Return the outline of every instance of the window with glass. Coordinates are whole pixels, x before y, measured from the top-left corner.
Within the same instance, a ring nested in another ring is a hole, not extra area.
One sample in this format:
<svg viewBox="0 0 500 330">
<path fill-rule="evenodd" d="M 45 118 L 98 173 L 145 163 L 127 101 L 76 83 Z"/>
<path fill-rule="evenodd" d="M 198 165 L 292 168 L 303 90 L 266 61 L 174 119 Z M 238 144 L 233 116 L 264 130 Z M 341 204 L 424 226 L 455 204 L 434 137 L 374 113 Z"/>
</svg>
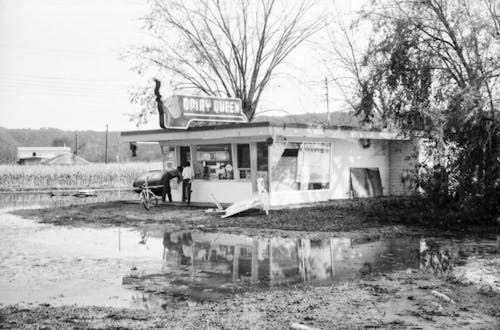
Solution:
<svg viewBox="0 0 500 330">
<path fill-rule="evenodd" d="M 175 169 L 176 168 L 175 159 L 175 148 L 172 146 L 162 146 L 163 160 L 163 168 L 167 170 Z"/>
<path fill-rule="evenodd" d="M 225 180 L 234 178 L 233 167 L 231 152 L 231 144 L 218 144 L 216 145 L 202 145 L 196 146 L 196 161 L 194 166 L 195 176 L 196 179 L 214 180 Z"/>
<path fill-rule="evenodd" d="M 302 143 L 299 148 L 298 161 L 297 181 L 299 185 L 299 190 L 307 190 L 328 189 L 329 187 L 330 151 L 330 144 L 326 143 Z"/>
<path fill-rule="evenodd" d="M 330 144 L 326 143 L 274 143 L 271 148 L 271 163 L 272 179 L 271 186 L 273 191 L 308 190 L 329 189 L 330 159 Z"/>
</svg>

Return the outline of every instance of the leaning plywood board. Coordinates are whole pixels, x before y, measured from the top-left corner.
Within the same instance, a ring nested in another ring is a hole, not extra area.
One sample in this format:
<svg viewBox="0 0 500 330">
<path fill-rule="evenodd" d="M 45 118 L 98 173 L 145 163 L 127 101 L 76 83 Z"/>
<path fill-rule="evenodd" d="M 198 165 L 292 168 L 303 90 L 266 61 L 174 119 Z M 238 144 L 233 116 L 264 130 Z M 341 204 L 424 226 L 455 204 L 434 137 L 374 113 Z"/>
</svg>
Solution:
<svg viewBox="0 0 500 330">
<path fill-rule="evenodd" d="M 223 208 L 219 202 L 218 201 L 212 193 L 211 196 L 211 197 L 214 202 L 219 210 L 223 210 Z"/>
<path fill-rule="evenodd" d="M 221 216 L 223 217 L 221 218 L 225 218 L 236 214 L 244 211 L 261 205 L 261 200 L 258 198 L 253 198 L 253 199 L 242 201 L 237 202 L 233 204 L 225 210 L 225 214 Z"/>
</svg>

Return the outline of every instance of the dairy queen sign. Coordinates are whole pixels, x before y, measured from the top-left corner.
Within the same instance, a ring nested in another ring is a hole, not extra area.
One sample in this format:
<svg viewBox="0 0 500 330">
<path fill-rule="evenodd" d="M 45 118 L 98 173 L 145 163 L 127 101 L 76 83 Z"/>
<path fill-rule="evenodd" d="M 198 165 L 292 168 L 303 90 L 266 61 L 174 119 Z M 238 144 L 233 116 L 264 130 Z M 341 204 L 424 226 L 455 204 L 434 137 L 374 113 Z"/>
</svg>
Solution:
<svg viewBox="0 0 500 330">
<path fill-rule="evenodd" d="M 242 123 L 249 122 L 242 110 L 241 99 L 225 98 L 219 98 L 199 96 L 176 95 L 172 95 L 162 102 L 163 106 L 159 106 L 160 124 L 161 128 L 172 128 L 187 129 L 193 121 L 216 122 L 235 122 Z"/>
</svg>

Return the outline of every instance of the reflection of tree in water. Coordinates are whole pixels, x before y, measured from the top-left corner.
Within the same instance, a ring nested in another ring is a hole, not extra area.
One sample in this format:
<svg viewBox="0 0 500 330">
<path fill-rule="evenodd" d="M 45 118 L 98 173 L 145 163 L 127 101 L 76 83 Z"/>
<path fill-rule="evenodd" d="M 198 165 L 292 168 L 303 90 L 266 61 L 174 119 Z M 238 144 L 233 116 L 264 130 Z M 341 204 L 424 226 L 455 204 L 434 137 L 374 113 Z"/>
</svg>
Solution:
<svg viewBox="0 0 500 330">
<path fill-rule="evenodd" d="M 420 244 L 420 266 L 421 270 L 426 271 L 432 272 L 436 275 L 443 275 L 449 273 L 452 269 L 452 263 L 453 255 L 450 249 L 441 247 L 440 245 L 433 241 L 421 239 Z"/>
<path fill-rule="evenodd" d="M 153 311 L 161 309 L 161 308 L 164 303 L 163 299 L 159 296 L 154 295 L 142 292 L 138 292 L 140 293 L 133 294 L 131 298 L 132 302 L 132 307 L 138 309 L 142 309 L 149 310 Z"/>
</svg>

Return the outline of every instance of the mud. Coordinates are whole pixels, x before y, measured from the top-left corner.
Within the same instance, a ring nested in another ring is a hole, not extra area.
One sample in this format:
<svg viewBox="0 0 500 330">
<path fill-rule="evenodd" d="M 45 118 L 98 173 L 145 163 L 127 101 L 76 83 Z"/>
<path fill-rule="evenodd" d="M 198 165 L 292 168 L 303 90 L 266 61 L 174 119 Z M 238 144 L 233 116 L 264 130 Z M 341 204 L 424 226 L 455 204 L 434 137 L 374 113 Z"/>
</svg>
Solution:
<svg viewBox="0 0 500 330">
<path fill-rule="evenodd" d="M 70 328 L 171 329 L 290 329 L 291 323 L 297 323 L 314 328 L 325 329 L 377 328 L 396 329 L 497 329 L 500 324 L 500 295 L 495 292 L 485 294 L 479 293 L 477 287 L 454 278 L 437 278 L 426 273 L 401 271 L 350 284 L 324 287 L 315 287 L 303 286 L 257 292 L 248 292 L 219 301 L 202 303 L 190 302 L 176 309 L 166 309 L 162 312 L 96 307 L 53 307 L 48 305 L 32 306 L 8 306 L 0 309 L 0 325 L 4 328 L 22 328 L 31 329 L 54 328 Z M 440 292 L 454 301 L 448 302 L 437 296 L 432 292 Z"/>
<path fill-rule="evenodd" d="M 284 237 L 345 237 L 363 241 L 381 237 L 389 237 L 401 235 L 423 235 L 425 230 L 420 227 L 410 227 L 399 223 L 394 219 L 380 219 L 371 217 L 362 210 L 354 207 L 346 207 L 334 205 L 329 205 L 299 209 L 273 210 L 268 217 L 259 210 L 250 210 L 233 217 L 221 219 L 219 215 L 212 215 L 205 213 L 206 207 L 187 207 L 183 205 L 164 203 L 147 211 L 136 201 L 116 201 L 112 202 L 70 206 L 58 208 L 32 209 L 17 210 L 12 213 L 23 217 L 36 219 L 42 223 L 47 223 L 58 225 L 105 227 L 122 226 L 140 228 L 148 227 L 152 229 L 157 228 L 173 231 L 197 229 L 207 231 L 221 231 L 229 233 L 243 233 L 249 235 L 276 235 Z"/>
<path fill-rule="evenodd" d="M 103 329 L 288 329 L 297 324 L 317 329 L 381 328 L 390 329 L 500 329 L 500 259 L 496 229 L 481 228 L 463 232 L 440 232 L 406 224 L 398 216 L 377 217 L 362 208 L 328 205 L 313 208 L 273 211 L 268 218 L 256 210 L 227 220 L 205 214 L 204 209 L 164 204 L 147 212 L 139 203 L 122 201 L 47 209 L 14 211 L 15 215 L 0 214 L 4 227 L 2 266 L 0 277 L 0 328 L 13 329 Z M 306 259 L 310 270 L 298 259 L 297 270 L 306 269 L 297 281 L 269 281 L 292 270 L 287 262 L 269 261 L 261 251 L 281 246 L 288 248 L 279 248 L 274 256 L 289 251 L 301 251 L 295 243 L 311 247 Z M 218 256 L 224 251 L 230 251 L 231 244 L 245 250 L 247 260 L 254 260 L 260 275 L 262 259 L 270 264 L 270 278 L 253 277 L 242 268 L 222 268 L 221 263 L 232 264 L 232 258 Z M 327 256 L 341 256 L 328 265 L 329 257 L 323 260 L 323 247 L 330 253 L 335 250 L 321 242 L 349 241 L 349 248 Z M 217 282 L 228 290 L 218 290 L 214 285 L 202 287 L 203 282 L 221 272 L 230 278 L 231 285 Z M 313 281 L 319 274 L 328 274 L 333 281 Z M 366 267 L 367 262 L 374 265 L 389 262 L 397 267 Z M 187 237 L 186 232 L 190 233 L 190 242 L 184 244 L 173 236 Z M 216 255 L 200 252 L 206 246 L 218 251 Z M 397 243 L 400 238 L 408 239 L 405 252 L 405 243 Z M 353 276 L 341 277 L 342 269 Z M 417 256 L 416 262 L 406 262 L 412 256 Z M 192 247 L 191 258 L 185 247 Z M 17 215 L 37 221 L 20 219 Z M 178 250 L 167 238 L 179 246 Z M 398 254 L 406 261 L 399 261 Z"/>
</svg>

